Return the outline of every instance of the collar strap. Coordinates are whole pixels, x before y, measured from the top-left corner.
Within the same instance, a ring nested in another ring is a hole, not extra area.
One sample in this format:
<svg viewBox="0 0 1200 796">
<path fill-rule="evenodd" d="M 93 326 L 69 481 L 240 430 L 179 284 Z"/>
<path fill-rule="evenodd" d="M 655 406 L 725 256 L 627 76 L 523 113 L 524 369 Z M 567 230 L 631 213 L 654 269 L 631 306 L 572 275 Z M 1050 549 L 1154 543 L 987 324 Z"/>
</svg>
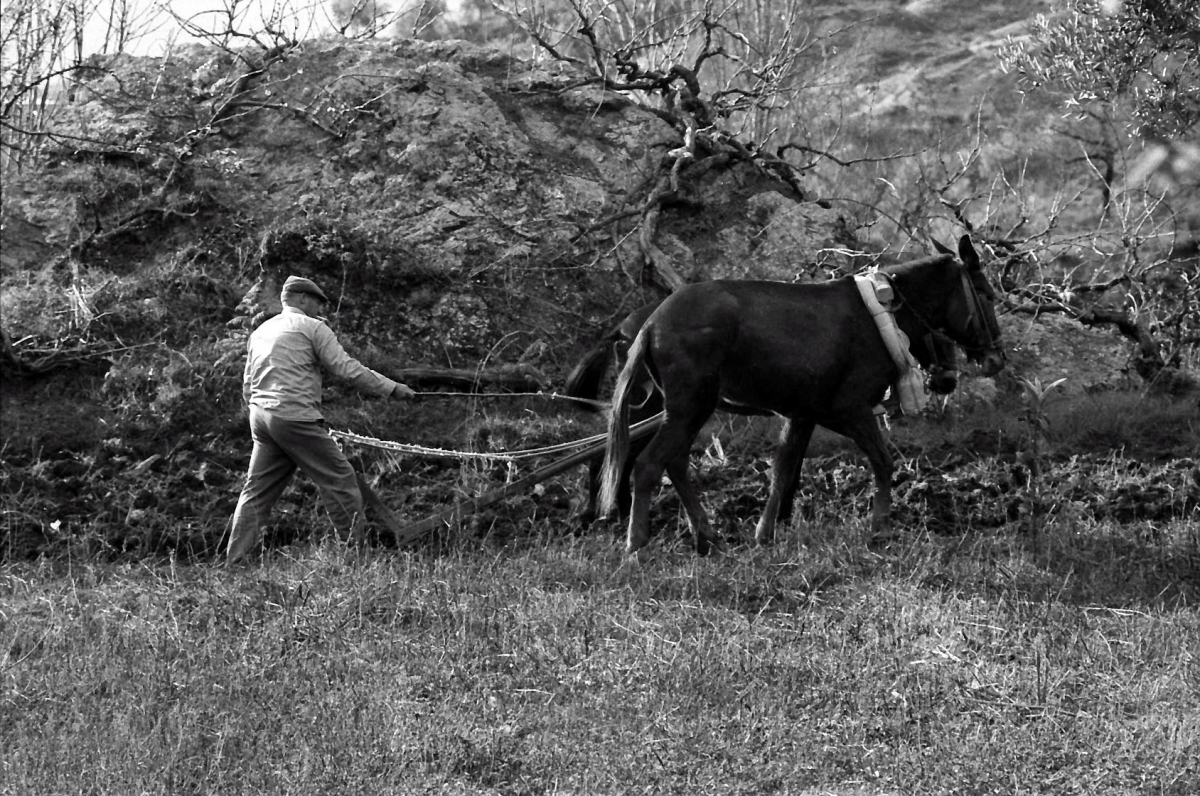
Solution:
<svg viewBox="0 0 1200 796">
<path fill-rule="evenodd" d="M 885 345 L 899 373 L 895 388 L 904 412 L 911 415 L 920 411 L 927 403 L 928 397 L 924 389 L 924 381 L 920 376 L 919 365 L 910 350 L 910 342 L 902 330 L 897 326 L 890 307 L 894 302 L 894 295 L 891 284 L 886 275 L 876 272 L 870 272 L 854 278 L 862 300 L 873 317 Z M 886 286 L 886 291 L 881 294 L 880 285 Z"/>
</svg>

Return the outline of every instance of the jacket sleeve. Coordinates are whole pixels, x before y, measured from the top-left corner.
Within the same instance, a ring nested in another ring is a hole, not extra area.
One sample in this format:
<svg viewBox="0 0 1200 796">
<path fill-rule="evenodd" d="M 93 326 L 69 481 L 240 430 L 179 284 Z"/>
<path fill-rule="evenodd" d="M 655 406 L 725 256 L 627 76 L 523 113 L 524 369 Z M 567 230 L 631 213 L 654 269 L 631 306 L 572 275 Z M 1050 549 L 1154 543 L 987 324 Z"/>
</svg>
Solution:
<svg viewBox="0 0 1200 796">
<path fill-rule="evenodd" d="M 243 378 L 242 391 L 244 404 L 249 406 L 252 395 L 252 373 L 253 361 L 249 347 L 247 347 L 246 362 L 243 373 Z"/>
<path fill-rule="evenodd" d="M 330 373 L 353 384 L 357 389 L 365 393 L 381 396 L 388 396 L 397 386 L 396 382 L 371 369 L 349 356 L 328 326 L 323 322 L 318 324 L 314 332 L 313 340 L 314 350 L 321 365 Z"/>
</svg>

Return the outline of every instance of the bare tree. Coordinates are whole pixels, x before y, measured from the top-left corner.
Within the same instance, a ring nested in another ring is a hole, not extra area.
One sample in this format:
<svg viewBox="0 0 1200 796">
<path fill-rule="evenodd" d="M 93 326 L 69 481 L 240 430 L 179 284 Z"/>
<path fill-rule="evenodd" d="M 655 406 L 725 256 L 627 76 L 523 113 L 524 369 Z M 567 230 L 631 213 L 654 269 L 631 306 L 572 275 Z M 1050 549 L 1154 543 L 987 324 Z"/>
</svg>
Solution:
<svg viewBox="0 0 1200 796">
<path fill-rule="evenodd" d="M 50 135 L 55 114 L 64 104 L 74 99 L 75 84 L 83 71 L 103 68 L 104 57 L 123 53 L 153 31 L 157 23 L 158 9 L 151 0 L 59 0 L 55 2 L 40 0 L 13 0 L 0 7 L 3 24 L 0 28 L 0 175 L 7 176 L 20 169 Z M 99 42 L 88 40 L 89 32 L 97 21 L 103 29 Z"/>
<path fill-rule="evenodd" d="M 12 0 L 0 10 L 4 26 L 0 35 L 0 174 L 7 175 L 21 167 L 47 126 L 47 118 L 53 111 L 66 80 L 79 65 L 78 43 L 82 35 L 82 12 L 75 0 L 67 0 L 56 5 L 32 0 Z"/>
<path fill-rule="evenodd" d="M 95 14 L 104 23 L 104 30 L 100 44 L 94 48 L 95 54 L 106 55 L 127 52 L 131 46 L 161 30 L 165 20 L 160 3 L 156 0 L 109 0 L 105 3 L 97 2 Z"/>
<path fill-rule="evenodd" d="M 877 198 L 874 207 L 910 236 L 952 224 L 989 246 L 996 255 L 994 263 L 1010 312 L 1027 315 L 1061 314 L 1089 326 L 1113 329 L 1131 344 L 1130 368 L 1147 382 L 1171 391 L 1190 389 L 1195 380 L 1182 373 L 1200 350 L 1200 275 L 1188 207 L 1172 202 L 1172 196 L 1118 179 L 1141 149 L 1138 140 L 1114 138 L 1103 161 L 1089 151 L 1095 141 L 1070 137 L 1080 155 L 1061 159 L 1061 169 L 1054 174 L 1032 173 L 1029 168 L 988 170 L 984 138 L 978 132 L 973 146 L 950 157 L 935 151 L 912 162 L 919 174 L 906 192 L 888 191 L 887 201 Z"/>
<path fill-rule="evenodd" d="M 804 84 L 805 58 L 816 50 L 815 40 L 801 23 L 802 3 L 786 0 L 774 8 L 786 10 L 773 26 L 763 2 L 749 9 L 734 0 L 656 0 L 646 3 L 630 1 L 566 0 L 566 4 L 542 2 L 519 6 L 498 2 L 495 6 L 528 33 L 536 55 L 570 63 L 592 74 L 586 81 L 634 98 L 669 124 L 678 136 L 678 145 L 663 154 L 657 171 L 635 192 L 635 208 L 618 214 L 638 216 L 637 238 L 644 263 L 656 281 L 673 290 L 684 281 L 655 241 L 662 210 L 669 203 L 686 200 L 687 189 L 708 172 L 742 164 L 772 181 L 798 201 L 812 198 L 801 185 L 802 168 L 784 158 L 783 142 L 776 142 L 770 118 L 796 102 Z M 753 39 L 739 27 L 745 20 L 760 26 Z"/>
<path fill-rule="evenodd" d="M 338 35 L 360 38 L 373 38 L 394 25 L 400 16 L 400 12 L 393 10 L 389 4 L 373 0 L 332 0 L 328 10 L 330 24 Z"/>
<path fill-rule="evenodd" d="M 231 52 L 239 52 L 241 48 L 247 48 L 252 52 L 269 51 L 277 47 L 293 47 L 313 32 L 322 6 L 319 0 L 274 0 L 270 3 L 253 0 L 222 0 L 220 6 L 185 15 L 168 2 L 167 9 L 177 24 L 180 32 L 191 38 Z"/>
</svg>

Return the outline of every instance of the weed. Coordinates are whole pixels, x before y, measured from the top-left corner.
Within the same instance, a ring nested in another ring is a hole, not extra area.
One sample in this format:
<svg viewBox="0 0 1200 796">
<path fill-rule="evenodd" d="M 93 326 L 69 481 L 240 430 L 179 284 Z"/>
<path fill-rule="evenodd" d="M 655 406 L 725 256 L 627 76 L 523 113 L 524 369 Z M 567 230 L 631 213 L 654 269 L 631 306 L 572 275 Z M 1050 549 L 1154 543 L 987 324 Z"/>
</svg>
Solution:
<svg viewBox="0 0 1200 796">
<path fill-rule="evenodd" d="M 1026 448 L 1018 456 L 1018 462 L 1023 465 L 1027 474 L 1022 511 L 1024 518 L 1024 530 L 1037 542 L 1039 538 L 1043 512 L 1042 477 L 1045 464 L 1044 459 L 1046 445 L 1051 426 L 1047 410 L 1047 403 L 1053 392 L 1067 380 L 1062 378 L 1044 385 L 1038 378 L 1028 379 L 1020 377 L 1019 381 L 1024 391 L 1025 409 L 1023 417 L 1027 427 Z"/>
</svg>

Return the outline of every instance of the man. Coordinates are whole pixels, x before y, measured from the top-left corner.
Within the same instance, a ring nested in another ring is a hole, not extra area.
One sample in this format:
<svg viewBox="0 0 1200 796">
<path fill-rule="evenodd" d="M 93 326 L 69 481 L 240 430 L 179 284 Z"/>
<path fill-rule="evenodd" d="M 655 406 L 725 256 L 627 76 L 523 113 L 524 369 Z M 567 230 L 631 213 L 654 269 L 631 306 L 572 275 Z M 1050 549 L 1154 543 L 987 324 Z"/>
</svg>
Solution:
<svg viewBox="0 0 1200 796">
<path fill-rule="evenodd" d="M 322 368 L 346 380 L 365 393 L 405 400 L 414 396 L 413 390 L 372 370 L 349 356 L 320 316 L 329 299 L 312 280 L 290 275 L 281 289 L 282 313 L 264 322 L 250 336 L 242 391 L 249 408 L 253 447 L 246 481 L 233 517 L 227 556 L 229 564 L 240 560 L 260 541 L 263 525 L 297 467 L 304 471 L 315 483 L 335 528 L 342 537 L 356 540 L 362 531 L 363 499 L 352 467 L 325 427 L 321 412 Z"/>
</svg>

